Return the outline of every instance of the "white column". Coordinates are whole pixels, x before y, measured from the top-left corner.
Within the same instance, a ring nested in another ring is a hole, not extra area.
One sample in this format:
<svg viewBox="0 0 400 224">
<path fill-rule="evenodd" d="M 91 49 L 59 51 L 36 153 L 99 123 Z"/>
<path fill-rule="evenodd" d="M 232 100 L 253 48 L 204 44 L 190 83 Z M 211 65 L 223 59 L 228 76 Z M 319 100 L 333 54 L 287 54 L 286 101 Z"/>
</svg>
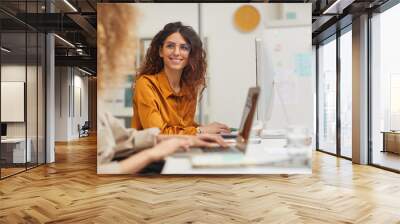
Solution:
<svg viewBox="0 0 400 224">
<path fill-rule="evenodd" d="M 352 70 L 353 74 L 352 85 L 352 93 L 353 97 L 352 104 L 352 161 L 358 164 L 368 164 L 368 38 L 368 15 L 361 15 L 361 16 L 353 20 L 352 29 Z"/>
<path fill-rule="evenodd" d="M 46 70 L 46 104 L 47 102 L 46 111 L 46 147 L 46 163 L 51 163 L 55 161 L 55 148 L 54 144 L 55 126 L 55 51 L 54 34 L 47 34 L 46 39 L 46 59 L 47 63 Z"/>
<path fill-rule="evenodd" d="M 50 33 L 46 35 L 46 97 L 46 163 L 50 163 L 55 162 L 55 147 L 54 143 L 55 127 L 55 45 L 54 34 Z M 54 6 L 50 1 L 46 1 L 46 12 L 54 12 Z"/>
</svg>

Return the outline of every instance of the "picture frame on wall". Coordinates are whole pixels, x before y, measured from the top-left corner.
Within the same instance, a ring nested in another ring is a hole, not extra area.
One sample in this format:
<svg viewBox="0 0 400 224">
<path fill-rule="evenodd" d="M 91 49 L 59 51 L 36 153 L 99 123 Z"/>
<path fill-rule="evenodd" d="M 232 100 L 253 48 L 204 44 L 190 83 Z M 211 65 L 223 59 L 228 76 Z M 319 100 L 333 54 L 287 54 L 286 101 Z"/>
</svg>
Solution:
<svg viewBox="0 0 400 224">
<path fill-rule="evenodd" d="M 139 55 L 137 55 L 136 63 L 136 67 L 139 68 L 145 57 L 147 50 L 150 46 L 152 39 L 153 38 L 140 38 L 139 43 L 140 51 L 138 51 Z"/>
</svg>

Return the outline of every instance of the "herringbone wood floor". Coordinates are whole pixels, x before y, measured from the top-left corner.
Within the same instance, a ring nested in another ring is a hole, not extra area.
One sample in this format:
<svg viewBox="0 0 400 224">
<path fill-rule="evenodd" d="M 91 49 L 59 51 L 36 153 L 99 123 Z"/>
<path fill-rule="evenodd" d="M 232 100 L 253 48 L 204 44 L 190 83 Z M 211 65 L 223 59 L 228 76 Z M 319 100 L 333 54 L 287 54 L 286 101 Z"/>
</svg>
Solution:
<svg viewBox="0 0 400 224">
<path fill-rule="evenodd" d="M 148 177 L 116 176 L 97 176 L 96 171 L 96 139 L 92 137 L 65 144 L 57 144 L 56 151 L 57 163 L 40 167 L 4 180 L 0 181 L 0 223 L 178 223 L 374 223 L 400 223 L 400 175 L 372 167 L 355 165 L 348 161 L 317 152 L 313 156 L 313 175 L 307 175 L 201 176 L 152 176 Z"/>
</svg>

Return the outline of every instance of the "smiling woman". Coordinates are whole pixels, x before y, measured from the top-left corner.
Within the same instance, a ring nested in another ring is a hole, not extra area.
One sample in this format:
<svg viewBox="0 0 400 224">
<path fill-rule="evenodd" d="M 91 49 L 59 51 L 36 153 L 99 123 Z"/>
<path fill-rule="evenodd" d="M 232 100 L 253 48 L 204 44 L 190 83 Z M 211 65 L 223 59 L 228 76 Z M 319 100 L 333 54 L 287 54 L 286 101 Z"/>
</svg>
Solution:
<svg viewBox="0 0 400 224">
<path fill-rule="evenodd" d="M 215 122 L 211 124 L 203 126 L 198 125 L 194 120 L 196 109 L 197 98 L 206 85 L 205 81 L 206 67 L 206 57 L 201 40 L 192 27 L 184 25 L 180 22 L 166 24 L 164 28 L 155 35 L 146 54 L 144 62 L 139 70 L 135 85 L 133 105 L 134 114 L 132 126 L 139 130 L 147 128 L 156 127 L 160 128 L 162 133 L 167 134 L 181 134 L 214 133 L 229 132 L 229 128 L 225 125 Z"/>
<path fill-rule="evenodd" d="M 217 142 L 222 146 L 226 146 L 220 137 L 208 135 L 196 136 L 167 136 L 159 135 L 159 130 L 155 128 L 139 130 L 125 128 L 112 114 L 106 106 L 105 102 L 107 99 L 107 90 L 118 85 L 123 79 L 128 72 L 133 72 L 134 67 L 133 64 L 136 50 L 135 41 L 136 37 L 134 28 L 137 12 L 133 5 L 119 4 L 99 4 L 98 7 L 98 53 L 99 64 L 98 69 L 99 73 L 98 86 L 98 102 L 97 163 L 97 172 L 100 174 L 130 174 L 140 172 L 159 172 L 163 164 L 162 160 L 167 156 L 179 150 L 188 150 L 188 146 L 205 147 L 210 147 Z"/>
</svg>

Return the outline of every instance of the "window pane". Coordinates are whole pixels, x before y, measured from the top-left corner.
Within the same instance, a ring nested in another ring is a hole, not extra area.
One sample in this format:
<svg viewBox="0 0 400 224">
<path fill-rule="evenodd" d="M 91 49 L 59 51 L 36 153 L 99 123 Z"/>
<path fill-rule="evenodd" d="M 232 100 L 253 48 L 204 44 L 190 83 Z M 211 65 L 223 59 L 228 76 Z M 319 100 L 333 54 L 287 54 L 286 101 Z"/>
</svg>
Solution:
<svg viewBox="0 0 400 224">
<path fill-rule="evenodd" d="M 336 153 L 336 41 L 334 40 L 326 44 L 319 47 L 319 84 L 319 100 L 318 104 L 319 118 L 319 131 L 318 135 L 319 145 L 319 149 L 327 152 Z"/>
<path fill-rule="evenodd" d="M 341 155 L 351 158 L 352 156 L 352 32 L 350 31 L 340 36 L 340 70 L 341 68 L 340 76 L 340 104 L 341 136 Z"/>
<path fill-rule="evenodd" d="M 372 109 L 371 113 L 372 117 L 372 163 L 393 169 L 400 170 L 400 132 L 393 132 L 400 129 L 400 113 L 399 109 L 400 89 L 400 64 L 398 60 L 398 52 L 400 52 L 400 34 L 396 28 L 400 19 L 400 4 L 380 14 L 375 15 L 372 19 L 372 83 Z"/>
</svg>

